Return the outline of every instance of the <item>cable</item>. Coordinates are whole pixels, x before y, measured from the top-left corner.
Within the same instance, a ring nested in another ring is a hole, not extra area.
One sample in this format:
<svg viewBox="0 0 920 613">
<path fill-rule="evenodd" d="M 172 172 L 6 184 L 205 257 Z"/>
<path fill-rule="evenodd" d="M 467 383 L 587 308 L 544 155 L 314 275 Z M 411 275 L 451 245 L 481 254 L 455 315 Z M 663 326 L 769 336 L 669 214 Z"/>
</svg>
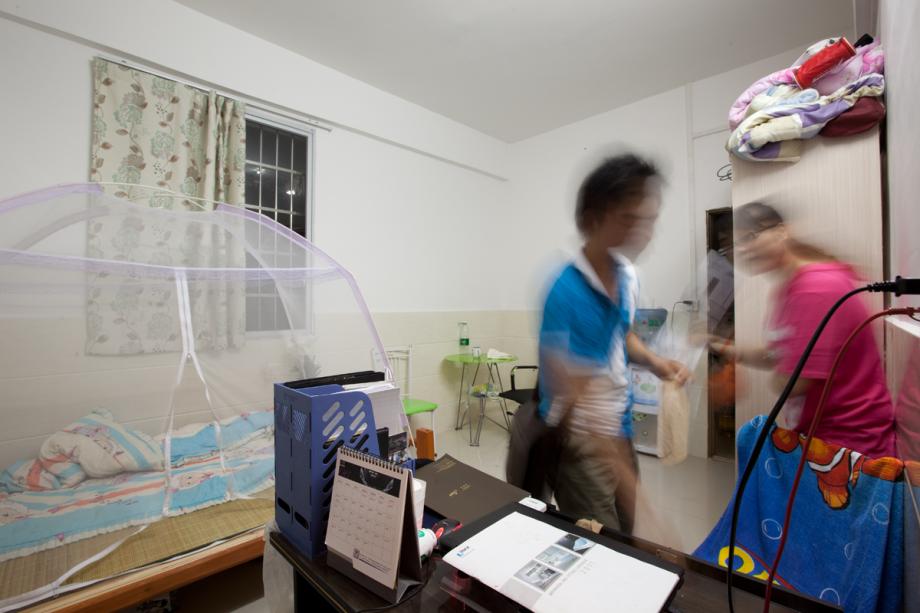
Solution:
<svg viewBox="0 0 920 613">
<path fill-rule="evenodd" d="M 684 305 L 692 308 L 694 305 L 694 301 L 690 300 L 679 300 L 674 302 L 672 306 L 671 312 L 668 324 L 668 333 L 673 339 L 673 328 L 675 316 L 677 312 L 677 307 L 680 305 Z"/>
<path fill-rule="evenodd" d="M 735 543 L 741 505 L 745 489 L 772 425 L 789 396 L 803 369 L 806 362 L 825 327 L 838 308 L 851 297 L 862 292 L 893 292 L 897 296 L 904 294 L 920 294 L 920 279 L 916 278 L 907 279 L 897 276 L 895 281 L 879 282 L 856 288 L 843 296 L 829 309 L 812 336 L 787 383 L 770 412 L 756 441 L 737 488 L 732 513 L 730 529 L 726 582 L 729 612 L 734 613 L 733 595 L 732 591 Z"/>
<path fill-rule="evenodd" d="M 737 488 L 731 518 L 726 580 L 729 609 L 730 613 L 734 613 L 733 594 L 734 557 L 737 528 L 743 496 L 754 467 L 768 435 L 770 428 L 777 418 L 780 411 L 788 398 L 804 367 L 806 362 L 827 324 L 836 311 L 850 298 L 859 293 L 869 291 L 891 291 L 881 288 L 882 284 L 871 284 L 854 289 L 838 299 L 825 315 L 814 332 L 787 383 L 767 417 L 763 427 L 757 438 L 750 457 L 745 467 Z M 874 289 L 877 285 L 881 289 Z"/>
<path fill-rule="evenodd" d="M 729 612 L 734 613 L 733 596 L 732 590 L 735 543 L 740 510 L 744 492 L 769 432 L 770 426 L 774 423 L 798 379 L 805 364 L 822 332 L 833 315 L 843 303 L 853 296 L 864 291 L 893 293 L 897 296 L 904 294 L 920 294 L 920 278 L 904 278 L 897 276 L 894 281 L 877 282 L 854 289 L 843 296 L 829 309 L 812 336 L 787 383 L 767 417 L 764 426 L 757 439 L 736 490 L 731 519 L 726 581 Z"/>
<path fill-rule="evenodd" d="M 786 544 L 790 526 L 795 497 L 807 458 L 808 451 L 818 424 L 822 416 L 837 368 L 852 342 L 861 331 L 874 320 L 884 316 L 893 315 L 907 315 L 913 317 L 920 309 L 909 307 L 888 309 L 875 314 L 864 320 L 858 327 L 853 330 L 839 350 L 836 356 L 823 387 L 822 392 L 813 417 L 811 421 L 788 499 L 782 532 L 775 558 L 767 579 L 764 600 L 764 613 L 768 612 L 770 608 L 773 582 Z"/>
<path fill-rule="evenodd" d="M 868 291 L 894 293 L 897 297 L 905 294 L 914 295 L 920 294 L 920 278 L 905 278 L 898 275 L 894 281 L 890 281 L 874 283 L 867 286 Z"/>
</svg>

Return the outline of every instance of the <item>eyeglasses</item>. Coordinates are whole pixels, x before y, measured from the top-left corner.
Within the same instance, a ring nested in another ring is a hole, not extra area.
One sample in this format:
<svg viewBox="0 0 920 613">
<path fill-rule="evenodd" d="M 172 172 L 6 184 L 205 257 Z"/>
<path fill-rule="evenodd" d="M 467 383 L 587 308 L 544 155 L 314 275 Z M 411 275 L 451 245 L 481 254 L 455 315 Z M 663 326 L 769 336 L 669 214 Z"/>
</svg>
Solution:
<svg viewBox="0 0 920 613">
<path fill-rule="evenodd" d="M 776 224 L 754 231 L 749 231 L 749 232 L 737 235 L 734 242 L 738 246 L 745 246 L 756 240 L 761 234 L 778 226 L 780 224 Z"/>
<path fill-rule="evenodd" d="M 631 227 L 642 225 L 652 225 L 657 221 L 658 217 L 657 213 L 649 215 L 641 215 L 631 212 L 622 211 L 618 214 L 618 218 L 622 224 Z"/>
</svg>

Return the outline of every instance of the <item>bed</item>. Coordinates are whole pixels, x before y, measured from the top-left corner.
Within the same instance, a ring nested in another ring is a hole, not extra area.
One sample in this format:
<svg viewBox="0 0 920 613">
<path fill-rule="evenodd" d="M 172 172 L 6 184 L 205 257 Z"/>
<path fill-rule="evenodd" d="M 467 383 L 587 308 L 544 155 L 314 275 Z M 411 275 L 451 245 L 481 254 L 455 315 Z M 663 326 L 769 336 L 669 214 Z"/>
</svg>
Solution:
<svg viewBox="0 0 920 613">
<path fill-rule="evenodd" d="M 88 567 L 65 582 L 59 594 L 30 607 L 28 611 L 84 611 L 115 610 L 136 604 L 262 556 L 264 547 L 263 528 L 273 517 L 272 490 L 265 490 L 264 499 L 227 502 L 220 509 L 212 508 L 155 523 L 142 534 L 125 542 L 115 553 L 104 561 Z M 0 582 L 18 590 L 26 590 L 56 575 L 60 567 L 52 571 L 60 558 L 56 556 L 33 556 L 0 566 Z M 81 559 L 83 553 L 78 551 L 72 559 Z M 111 538 L 119 538 L 119 533 L 113 533 Z M 74 584 L 83 586 L 72 591 Z"/>
<path fill-rule="evenodd" d="M 12 464 L 0 477 L 0 600 L 0 608 L 18 606 L 140 568 L 144 568 L 215 543 L 250 539 L 245 533 L 262 526 L 274 516 L 273 474 L 274 462 L 273 412 L 266 410 L 242 414 L 220 422 L 221 446 L 217 446 L 215 423 L 191 424 L 173 431 L 170 438 L 171 469 L 124 472 L 105 478 L 87 478 L 69 487 L 29 489 L 46 485 L 51 477 L 36 477 L 37 470 L 20 470 L 23 478 L 15 479 L 17 467 L 34 465 L 38 460 L 28 459 Z M 79 449 L 68 453 L 83 458 L 89 454 L 78 445 L 105 443 L 106 452 L 117 455 L 119 442 L 143 435 L 114 422 L 110 413 L 96 411 L 53 434 L 42 447 L 45 453 L 58 451 L 47 443 L 79 431 L 83 435 L 67 439 Z M 145 437 L 161 454 L 166 447 L 166 437 Z M 223 546 L 201 555 L 217 565 Z M 167 490 L 163 485 L 167 479 L 173 485 Z"/>
<path fill-rule="evenodd" d="M 234 207 L 135 185 L 72 184 L 54 187 L 0 201 L 0 457 L 0 611 L 57 596 L 52 606 L 106 608 L 170 590 L 179 584 L 257 556 L 262 549 L 257 532 L 273 515 L 273 384 L 278 382 L 367 369 L 370 355 L 386 355 L 353 275 L 313 244 L 265 216 Z M 84 586 L 72 596 L 63 593 Z"/>
</svg>

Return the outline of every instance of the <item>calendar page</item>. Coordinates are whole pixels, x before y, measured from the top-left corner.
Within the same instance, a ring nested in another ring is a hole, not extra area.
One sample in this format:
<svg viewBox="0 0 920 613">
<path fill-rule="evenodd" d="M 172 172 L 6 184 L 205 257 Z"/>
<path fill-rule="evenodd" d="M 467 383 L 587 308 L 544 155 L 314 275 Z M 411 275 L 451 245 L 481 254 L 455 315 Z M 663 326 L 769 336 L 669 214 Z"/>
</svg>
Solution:
<svg viewBox="0 0 920 613">
<path fill-rule="evenodd" d="M 327 547 L 346 559 L 350 559 L 355 570 L 390 588 L 395 586 L 399 567 L 402 527 L 408 489 L 409 473 L 389 462 L 341 447 L 338 454 L 326 539 Z"/>
</svg>

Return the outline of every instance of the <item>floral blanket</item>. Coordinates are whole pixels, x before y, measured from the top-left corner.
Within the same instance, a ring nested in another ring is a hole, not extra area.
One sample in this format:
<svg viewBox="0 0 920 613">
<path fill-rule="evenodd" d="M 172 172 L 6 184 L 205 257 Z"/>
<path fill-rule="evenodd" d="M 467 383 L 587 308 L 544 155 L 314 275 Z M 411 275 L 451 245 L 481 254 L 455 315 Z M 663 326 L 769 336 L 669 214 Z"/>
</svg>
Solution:
<svg viewBox="0 0 920 613">
<path fill-rule="evenodd" d="M 826 124 L 851 108 L 861 97 L 879 97 L 884 93 L 885 81 L 883 74 L 871 73 L 841 87 L 830 95 L 818 96 L 817 90 L 801 90 L 791 85 L 773 85 L 751 102 L 752 106 L 759 109 L 745 118 L 732 133 L 726 146 L 727 150 L 742 158 L 754 161 L 780 161 L 793 162 L 799 159 L 801 140 L 812 138 L 819 134 Z"/>
</svg>

